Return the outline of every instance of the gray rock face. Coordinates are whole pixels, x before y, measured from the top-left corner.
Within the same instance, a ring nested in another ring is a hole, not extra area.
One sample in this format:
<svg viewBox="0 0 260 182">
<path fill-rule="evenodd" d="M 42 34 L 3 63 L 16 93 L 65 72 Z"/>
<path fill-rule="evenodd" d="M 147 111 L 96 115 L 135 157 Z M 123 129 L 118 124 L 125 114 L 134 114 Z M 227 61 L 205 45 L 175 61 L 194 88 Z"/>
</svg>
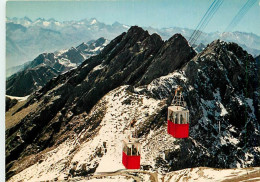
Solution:
<svg viewBox="0 0 260 182">
<path fill-rule="evenodd" d="M 259 78 L 260 68 L 260 55 L 255 58 L 257 66 L 258 72 L 258 76 Z"/>
<path fill-rule="evenodd" d="M 27 69 L 11 76 L 7 81 L 6 84 L 6 92 L 8 95 L 17 96 L 25 96 L 30 94 L 36 90 L 40 88 L 51 79 L 55 77 L 61 73 L 57 71 L 57 70 L 49 66 L 41 64 L 33 68 Z"/>
<path fill-rule="evenodd" d="M 5 100 L 5 105 L 6 103 L 5 110 L 6 112 L 15 105 L 17 104 L 18 100 L 16 99 L 12 99 L 8 97 L 6 97 Z"/>
<path fill-rule="evenodd" d="M 139 83 L 140 85 L 149 83 L 154 79 L 168 74 L 174 71 L 175 70 L 180 68 L 192 58 L 196 55 L 196 54 L 192 48 L 188 46 L 188 42 L 187 41 L 183 36 L 179 34 L 176 34 L 167 41 L 165 43 L 161 48 L 149 67 L 148 67 L 146 72 L 143 76 Z"/>
<path fill-rule="evenodd" d="M 206 47 L 204 44 L 200 43 L 199 45 L 195 46 L 194 45 L 194 50 L 198 53 L 202 52 Z"/>
<path fill-rule="evenodd" d="M 237 44 L 218 41 L 214 41 L 200 54 L 195 57 L 184 69 L 184 71 L 189 81 L 188 84 L 194 86 L 194 90 L 188 93 L 188 102 L 191 102 L 192 109 L 193 127 L 197 124 L 198 129 L 191 132 L 196 140 L 202 143 L 208 150 L 210 157 L 199 164 L 203 163 L 206 166 L 230 168 L 239 165 L 250 166 L 248 165 L 257 166 L 259 163 L 259 151 L 254 148 L 260 144 L 259 126 L 260 122 L 258 105 L 259 99 L 256 86 L 257 78 L 255 75 L 256 66 L 253 57 L 241 49 Z M 239 163 L 239 158 L 244 159 L 247 152 L 251 154 L 251 163 L 245 164 Z M 237 138 L 239 143 L 226 142 L 229 138 Z M 198 108 L 193 107 L 198 103 Z M 203 139 L 199 136 L 206 136 Z M 221 140 L 223 137 L 224 141 Z"/>
<path fill-rule="evenodd" d="M 41 89 L 34 93 L 20 110 L 29 107 L 34 103 L 38 104 L 35 112 L 27 115 L 15 126 L 6 131 L 6 169 L 8 178 L 23 170 L 26 166 L 14 167 L 27 156 L 35 155 L 49 147 L 55 147 L 67 139 L 79 133 L 84 129 L 88 129 L 89 133 L 97 131 L 107 108 L 98 109 L 93 117 L 82 120 L 72 120 L 73 117 L 79 117 L 87 114 L 93 106 L 98 104 L 99 100 L 110 91 L 126 84 L 130 85 L 127 92 L 136 94 L 141 93 L 156 99 L 167 99 L 166 104 L 162 106 L 160 111 L 152 116 L 137 133 L 140 136 L 147 136 L 151 129 L 159 128 L 165 125 L 167 108 L 172 98 L 172 93 L 177 84 L 183 86 L 185 99 L 189 108 L 191 121 L 190 128 L 190 138 L 176 141 L 180 148 L 163 151 L 166 158 L 158 158 L 156 166 L 166 171 L 199 166 L 221 167 L 221 168 L 253 166 L 259 165 L 259 153 L 258 148 L 260 139 L 258 97 L 255 74 L 256 65 L 254 59 L 236 44 L 223 42 L 218 40 L 213 42 L 197 55 L 184 38 L 178 34 L 165 42 L 156 34 L 149 35 L 147 31 L 135 26 L 130 28 L 128 32 L 120 35 L 110 42 L 99 54 L 88 59 L 75 69 L 60 75 L 56 78 L 52 79 Z M 27 165 L 34 164 L 35 160 L 28 160 Z"/>
</svg>

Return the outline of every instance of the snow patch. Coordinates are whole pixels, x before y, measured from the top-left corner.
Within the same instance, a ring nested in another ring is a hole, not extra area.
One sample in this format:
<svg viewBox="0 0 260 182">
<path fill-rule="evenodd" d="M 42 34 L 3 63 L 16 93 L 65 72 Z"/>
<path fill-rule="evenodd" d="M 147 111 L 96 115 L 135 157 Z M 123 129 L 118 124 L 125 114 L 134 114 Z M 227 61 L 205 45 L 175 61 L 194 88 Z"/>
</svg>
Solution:
<svg viewBox="0 0 260 182">
<path fill-rule="evenodd" d="M 123 25 L 124 28 L 129 29 L 130 27 L 126 25 Z"/>
<path fill-rule="evenodd" d="M 43 24 L 43 26 L 49 26 L 50 24 L 50 22 L 46 21 L 44 21 Z"/>
<path fill-rule="evenodd" d="M 93 68 L 93 71 L 95 71 L 103 69 L 104 67 L 104 66 L 100 64 Z"/>
<path fill-rule="evenodd" d="M 97 23 L 97 20 L 95 19 L 93 19 L 90 24 L 92 25 Z"/>
<path fill-rule="evenodd" d="M 25 97 L 20 97 L 7 95 L 5 96 L 8 97 L 11 99 L 15 99 L 19 101 L 23 101 L 27 100 L 27 98 L 31 95 L 23 96 Z"/>
<path fill-rule="evenodd" d="M 224 116 L 229 113 L 227 111 L 221 102 L 220 104 L 219 102 L 219 105 L 221 109 L 221 110 L 220 116 Z"/>
</svg>

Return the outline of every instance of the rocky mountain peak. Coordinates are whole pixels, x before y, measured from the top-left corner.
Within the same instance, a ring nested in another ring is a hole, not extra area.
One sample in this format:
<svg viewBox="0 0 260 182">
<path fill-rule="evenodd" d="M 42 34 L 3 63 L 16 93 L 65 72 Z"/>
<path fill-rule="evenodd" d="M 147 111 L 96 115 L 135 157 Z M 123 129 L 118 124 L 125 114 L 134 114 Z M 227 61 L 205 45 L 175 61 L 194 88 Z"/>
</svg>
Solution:
<svg viewBox="0 0 260 182">
<path fill-rule="evenodd" d="M 142 27 L 136 26 L 131 26 L 129 30 L 128 29 L 127 34 L 132 35 L 137 34 L 141 34 L 145 32 L 147 35 L 148 33 L 148 31 L 145 31 Z"/>
<path fill-rule="evenodd" d="M 237 127 L 241 127 L 245 124 L 245 120 L 238 119 L 246 117 L 244 111 L 244 107 L 238 98 L 238 97 L 243 95 L 243 99 L 246 100 L 246 97 L 253 99 L 257 103 L 257 97 L 254 93 L 254 90 L 257 90 L 257 86 L 256 65 L 254 60 L 252 56 L 250 55 L 235 43 L 228 43 L 220 40 L 216 40 L 210 44 L 200 53 L 193 58 L 191 62 L 188 63 L 184 69 L 186 74 L 189 78 L 189 82 L 196 86 L 197 91 L 203 96 L 205 100 L 212 100 L 216 99 L 216 93 L 220 93 L 219 97 L 222 101 L 223 107 L 233 116 L 228 120 L 233 125 Z M 249 103 L 244 103 L 247 108 Z M 256 118 L 250 118 L 255 121 Z M 255 115 L 257 117 L 258 114 L 256 112 Z M 256 110 L 251 110 L 252 113 Z M 237 111 L 242 111 L 240 112 L 234 112 Z"/>
<path fill-rule="evenodd" d="M 125 39 L 131 38 L 132 40 L 132 42 L 136 42 L 144 40 L 145 38 L 150 36 L 148 32 L 148 31 L 143 30 L 141 27 L 136 26 L 132 26 L 127 32 L 126 37 L 125 35 Z"/>
<path fill-rule="evenodd" d="M 103 37 L 101 37 L 95 41 L 97 46 L 99 46 L 105 43 L 106 39 Z"/>
<path fill-rule="evenodd" d="M 82 43 L 78 46 L 75 48 L 77 49 L 81 51 L 82 51 L 88 48 L 89 46 L 85 43 L 84 42 Z"/>
<path fill-rule="evenodd" d="M 26 16 L 23 18 L 23 19 L 27 21 L 32 22 L 32 20 Z"/>
<path fill-rule="evenodd" d="M 194 46 L 194 50 L 198 53 L 202 52 L 206 47 L 204 44 L 200 43 L 201 44 L 197 45 Z"/>
<path fill-rule="evenodd" d="M 186 39 L 180 34 L 175 34 L 167 41 L 162 45 L 151 65 L 148 68 L 146 72 L 142 78 L 139 83 L 139 85 L 147 84 L 160 75 L 161 76 L 166 75 L 183 66 L 191 59 L 196 55 L 195 51 L 190 47 Z"/>
<path fill-rule="evenodd" d="M 171 38 L 170 36 L 170 39 L 168 40 L 169 42 L 176 41 L 186 41 L 187 43 L 187 41 L 183 35 L 179 33 L 174 34 Z"/>
</svg>

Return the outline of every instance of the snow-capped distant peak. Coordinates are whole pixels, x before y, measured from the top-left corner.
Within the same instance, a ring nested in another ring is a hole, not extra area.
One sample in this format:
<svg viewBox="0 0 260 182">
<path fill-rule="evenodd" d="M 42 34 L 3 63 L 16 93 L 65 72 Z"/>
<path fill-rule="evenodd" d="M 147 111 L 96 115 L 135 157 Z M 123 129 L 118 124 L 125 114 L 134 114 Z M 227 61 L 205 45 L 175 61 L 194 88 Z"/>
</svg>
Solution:
<svg viewBox="0 0 260 182">
<path fill-rule="evenodd" d="M 62 50 L 61 50 L 54 52 L 55 56 L 59 56 L 68 51 L 68 49 L 64 49 Z"/>
<path fill-rule="evenodd" d="M 57 21 L 53 23 L 56 24 L 54 25 L 61 26 L 61 23 Z"/>
<path fill-rule="evenodd" d="M 106 39 L 104 43 L 103 42 L 103 46 L 109 45 L 108 44 L 110 41 Z"/>
<path fill-rule="evenodd" d="M 130 27 L 131 26 L 123 25 L 123 27 L 129 29 Z"/>
<path fill-rule="evenodd" d="M 44 21 L 43 24 L 43 26 L 49 26 L 50 24 L 50 22 L 46 21 Z"/>
<path fill-rule="evenodd" d="M 92 19 L 92 20 L 90 24 L 92 25 L 97 23 L 97 20 L 96 19 Z"/>
</svg>

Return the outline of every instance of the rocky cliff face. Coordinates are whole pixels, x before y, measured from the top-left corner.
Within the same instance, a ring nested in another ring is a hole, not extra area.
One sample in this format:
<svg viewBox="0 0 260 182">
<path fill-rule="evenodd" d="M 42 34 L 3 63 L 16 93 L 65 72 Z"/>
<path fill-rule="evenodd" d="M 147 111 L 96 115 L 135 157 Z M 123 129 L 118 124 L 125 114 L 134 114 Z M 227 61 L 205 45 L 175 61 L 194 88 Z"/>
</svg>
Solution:
<svg viewBox="0 0 260 182">
<path fill-rule="evenodd" d="M 204 44 L 200 43 L 199 45 L 195 45 L 193 46 L 195 51 L 198 53 L 202 52 L 206 47 Z"/>
<path fill-rule="evenodd" d="M 259 73 L 260 73 L 260 55 L 255 58 L 257 66 L 258 72 Z M 259 76 L 259 74 L 257 75 Z"/>
<path fill-rule="evenodd" d="M 88 59 L 75 69 L 65 73 L 49 81 L 45 86 L 30 97 L 25 105 L 18 109 L 17 114 L 32 106 L 36 108 L 33 113 L 29 113 L 15 126 L 6 131 L 6 164 L 7 178 L 13 181 L 22 179 L 27 180 L 46 180 L 64 175 L 79 176 L 90 174 L 107 169 L 106 164 L 112 164 L 116 170 L 121 168 L 121 139 L 126 136 L 123 132 L 127 129 L 130 119 L 137 118 L 137 133 L 142 144 L 142 169 L 149 169 L 158 170 L 162 173 L 173 170 L 190 167 L 205 166 L 227 168 L 254 166 L 259 165 L 259 144 L 260 138 L 258 96 L 255 75 L 256 66 L 254 59 L 236 44 L 219 41 L 214 41 L 197 55 L 180 34 L 175 35 L 165 42 L 156 34 L 150 35 L 139 27 L 131 27 L 128 32 L 120 35 L 109 43 L 99 54 Z M 167 108 L 172 98 L 172 93 L 178 84 L 184 87 L 184 96 L 190 111 L 190 137 L 186 139 L 175 139 L 166 134 L 166 120 Z M 106 142 L 106 148 L 102 142 Z"/>
<path fill-rule="evenodd" d="M 175 79 L 171 76 L 157 79 L 152 82 L 152 87 L 145 88 L 159 99 L 167 98 L 171 90 L 178 84 L 182 85 L 185 90 L 185 99 L 190 110 L 191 124 L 191 138 L 176 142 L 181 146 L 179 150 L 174 149 L 167 151 L 164 163 L 160 161 L 172 170 L 180 169 L 184 167 L 207 166 L 223 168 L 253 166 L 259 165 L 259 150 L 258 148 L 260 139 L 259 130 L 259 96 L 257 90 L 257 85 L 256 66 L 253 57 L 241 49 L 237 44 L 218 41 L 214 41 L 202 52 L 196 56 L 178 71 L 179 77 Z"/>
<path fill-rule="evenodd" d="M 5 97 L 6 103 L 5 110 L 6 112 L 15 105 L 17 104 L 18 100 L 17 99 L 13 99 L 8 97 Z"/>
<path fill-rule="evenodd" d="M 47 66 L 43 64 L 42 64 L 30 69 L 27 69 L 12 76 L 7 80 L 6 85 L 6 94 L 14 96 L 25 96 L 30 94 L 44 85 L 51 79 L 56 76 L 60 74 L 57 70 L 49 66 Z"/>
</svg>

